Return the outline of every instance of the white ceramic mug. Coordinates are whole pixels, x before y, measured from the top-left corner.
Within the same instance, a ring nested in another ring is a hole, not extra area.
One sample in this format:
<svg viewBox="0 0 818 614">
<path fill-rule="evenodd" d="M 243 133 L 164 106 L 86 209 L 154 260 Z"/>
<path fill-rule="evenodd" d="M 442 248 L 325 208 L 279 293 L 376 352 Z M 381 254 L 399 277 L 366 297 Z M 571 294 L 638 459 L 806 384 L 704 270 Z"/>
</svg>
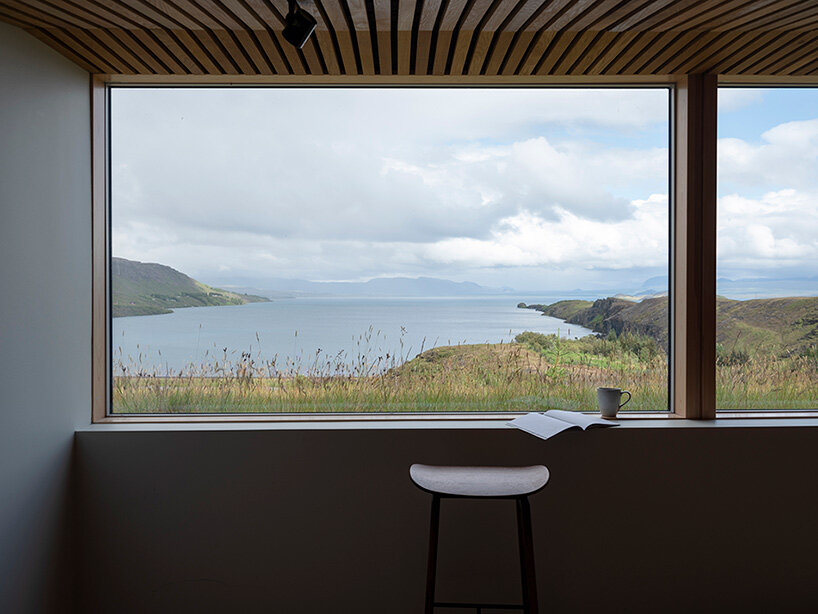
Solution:
<svg viewBox="0 0 818 614">
<path fill-rule="evenodd" d="M 597 390 L 597 398 L 600 411 L 602 416 L 608 418 L 614 418 L 620 408 L 629 402 L 631 398 L 631 392 L 619 388 L 599 387 Z M 624 402 L 620 403 L 622 394 L 627 394 L 628 398 Z"/>
</svg>

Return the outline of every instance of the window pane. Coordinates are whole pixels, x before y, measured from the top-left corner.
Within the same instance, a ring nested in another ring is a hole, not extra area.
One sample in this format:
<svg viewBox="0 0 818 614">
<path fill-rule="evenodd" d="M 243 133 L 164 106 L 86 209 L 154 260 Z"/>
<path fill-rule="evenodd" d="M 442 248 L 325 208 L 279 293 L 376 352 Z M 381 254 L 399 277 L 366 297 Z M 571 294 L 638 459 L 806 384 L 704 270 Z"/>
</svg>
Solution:
<svg viewBox="0 0 818 614">
<path fill-rule="evenodd" d="M 113 408 L 115 412 L 314 412 L 515 411 L 553 408 L 595 410 L 597 385 L 620 387 L 633 393 L 630 410 L 668 410 L 668 89 L 414 88 L 113 88 L 112 93 L 112 336 Z"/>
<path fill-rule="evenodd" d="M 717 332 L 717 409 L 818 409 L 818 277 L 816 273 L 818 250 L 818 90 L 801 88 L 752 89 L 746 88 L 722 88 L 719 93 L 718 189 Z"/>
</svg>

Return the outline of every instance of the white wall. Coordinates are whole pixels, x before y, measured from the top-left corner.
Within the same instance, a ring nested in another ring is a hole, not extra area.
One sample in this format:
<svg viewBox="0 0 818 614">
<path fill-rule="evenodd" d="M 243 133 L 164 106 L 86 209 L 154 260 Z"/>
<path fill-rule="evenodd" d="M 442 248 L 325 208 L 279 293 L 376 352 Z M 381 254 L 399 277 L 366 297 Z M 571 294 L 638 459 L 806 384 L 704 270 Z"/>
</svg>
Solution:
<svg viewBox="0 0 818 614">
<path fill-rule="evenodd" d="M 70 611 L 73 592 L 70 553 L 70 489 L 73 430 L 90 420 L 90 111 L 88 74 L 17 27 L 0 23 L 0 613 Z"/>
</svg>

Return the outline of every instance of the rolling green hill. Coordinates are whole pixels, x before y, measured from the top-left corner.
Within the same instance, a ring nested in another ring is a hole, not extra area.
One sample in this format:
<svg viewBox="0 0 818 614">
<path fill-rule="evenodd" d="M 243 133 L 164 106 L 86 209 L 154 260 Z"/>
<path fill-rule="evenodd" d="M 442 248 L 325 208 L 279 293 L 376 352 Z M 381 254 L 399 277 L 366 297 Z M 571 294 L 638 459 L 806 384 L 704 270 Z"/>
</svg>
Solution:
<svg viewBox="0 0 818 614">
<path fill-rule="evenodd" d="M 170 267 L 160 264 L 139 262 L 114 257 L 112 261 L 111 269 L 112 279 L 112 317 L 161 314 L 170 313 L 172 309 L 187 307 L 237 305 L 255 302 L 265 302 L 270 299 L 251 295 L 234 293 L 205 285 Z"/>
<path fill-rule="evenodd" d="M 781 355 L 789 353 L 801 354 L 818 344 L 818 297 L 796 297 L 741 300 L 735 300 L 719 297 L 717 301 L 717 341 L 723 352 L 753 354 L 761 352 Z M 618 335 L 626 333 L 647 335 L 655 339 L 666 349 L 668 345 L 668 297 L 649 298 L 636 303 L 620 298 L 610 297 L 593 301 L 562 301 L 549 305 L 527 305 L 526 307 L 606 335 L 613 331 Z"/>
</svg>

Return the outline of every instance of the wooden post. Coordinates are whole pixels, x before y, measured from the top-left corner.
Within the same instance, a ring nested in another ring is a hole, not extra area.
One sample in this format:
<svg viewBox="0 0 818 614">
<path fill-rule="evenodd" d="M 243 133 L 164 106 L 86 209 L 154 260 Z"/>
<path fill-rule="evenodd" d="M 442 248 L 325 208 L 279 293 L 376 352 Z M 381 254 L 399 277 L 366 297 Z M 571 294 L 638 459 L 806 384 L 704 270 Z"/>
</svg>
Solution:
<svg viewBox="0 0 818 614">
<path fill-rule="evenodd" d="M 109 389 L 109 374 L 108 351 L 109 346 L 108 315 L 108 255 L 109 247 L 107 191 L 107 86 L 101 78 L 94 76 L 91 78 L 92 170 L 92 268 L 92 421 L 97 422 L 106 418 L 108 409 Z"/>
<path fill-rule="evenodd" d="M 698 419 L 715 419 L 715 389 L 716 383 L 715 358 L 716 318 L 716 155 L 717 79 L 715 75 L 696 74 L 680 78 L 675 89 L 674 112 L 674 161 L 673 280 L 672 348 L 673 356 L 673 371 L 672 408 L 679 417 Z"/>
</svg>

